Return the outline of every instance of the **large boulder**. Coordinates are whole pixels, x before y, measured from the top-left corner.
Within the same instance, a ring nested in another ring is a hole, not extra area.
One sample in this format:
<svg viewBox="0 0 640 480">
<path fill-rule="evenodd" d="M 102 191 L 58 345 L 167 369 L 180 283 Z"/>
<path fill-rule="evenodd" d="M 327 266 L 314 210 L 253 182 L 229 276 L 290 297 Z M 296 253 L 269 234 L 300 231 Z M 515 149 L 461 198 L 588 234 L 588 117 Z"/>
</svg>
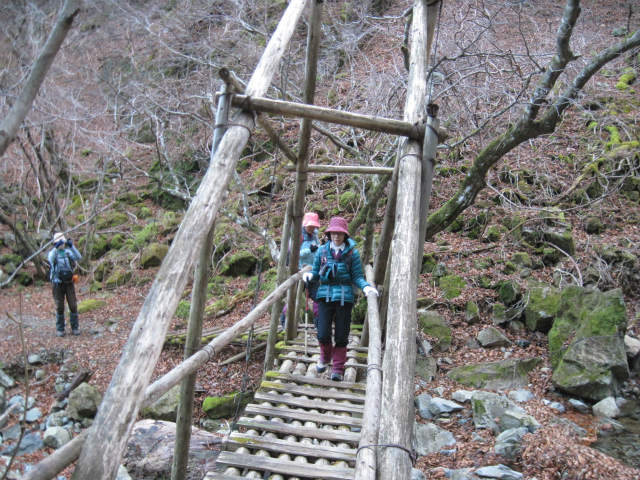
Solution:
<svg viewBox="0 0 640 480">
<path fill-rule="evenodd" d="M 455 368 L 449 371 L 447 375 L 455 381 L 469 387 L 478 388 L 484 388 L 496 390 L 505 389 L 522 388 L 528 384 L 528 373 L 536 367 L 541 360 L 535 357 L 527 359 L 508 359 L 503 361 L 472 364 Z"/>
<path fill-rule="evenodd" d="M 144 249 L 141 255 L 140 263 L 143 269 L 158 266 L 161 264 L 168 251 L 168 246 L 164 244 L 156 243 L 151 243 Z"/>
<path fill-rule="evenodd" d="M 506 431 L 510 429 L 523 427 L 527 428 L 529 432 L 534 432 L 540 425 L 535 418 L 529 415 L 520 407 L 503 395 L 499 395 L 494 393 L 481 391 L 475 391 L 471 399 L 473 418 L 475 427 L 480 429 L 484 428 L 491 429 L 494 433 L 498 433 Z"/>
<path fill-rule="evenodd" d="M 143 417 L 148 418 L 176 422 L 177 411 L 179 403 L 181 386 L 180 385 L 176 385 L 162 396 L 155 402 L 151 405 L 142 409 L 141 414 Z"/>
<path fill-rule="evenodd" d="M 85 418 L 94 418 L 102 399 L 100 392 L 94 387 L 85 382 L 84 382 L 71 392 L 68 400 L 67 413 L 69 417 L 77 420 L 81 420 Z"/>
<path fill-rule="evenodd" d="M 554 371 L 552 379 L 555 386 L 562 391 L 593 401 L 597 401 L 616 394 L 620 385 L 629 377 L 629 371 L 624 342 L 624 333 L 626 329 L 626 310 L 621 290 L 617 289 L 606 292 L 602 292 L 573 286 L 565 288 L 561 293 L 559 313 L 549 333 L 549 348 L 551 360 Z"/>
<path fill-rule="evenodd" d="M 560 292 L 555 288 L 551 286 L 542 284 L 532 283 L 527 291 L 525 301 L 526 306 L 524 312 L 525 323 L 528 328 L 533 331 L 541 331 L 545 333 L 549 331 L 553 323 L 553 320 L 559 311 L 560 303 Z"/>
<path fill-rule="evenodd" d="M 434 349 L 441 352 L 448 350 L 451 344 L 452 338 L 452 333 L 451 329 L 444 318 L 435 312 L 427 310 L 418 311 L 418 324 L 420 329 L 426 334 L 433 337 L 437 340 L 434 345 Z"/>
<path fill-rule="evenodd" d="M 137 422 L 134 426 L 127 445 L 124 460 L 126 467 L 132 478 L 158 479 L 163 478 L 170 478 L 176 433 L 176 427 L 174 423 L 148 419 Z M 208 471 L 213 469 L 217 455 L 210 450 L 221 443 L 223 438 L 196 428 L 192 428 L 187 465 L 187 480 L 201 480 Z"/>
</svg>

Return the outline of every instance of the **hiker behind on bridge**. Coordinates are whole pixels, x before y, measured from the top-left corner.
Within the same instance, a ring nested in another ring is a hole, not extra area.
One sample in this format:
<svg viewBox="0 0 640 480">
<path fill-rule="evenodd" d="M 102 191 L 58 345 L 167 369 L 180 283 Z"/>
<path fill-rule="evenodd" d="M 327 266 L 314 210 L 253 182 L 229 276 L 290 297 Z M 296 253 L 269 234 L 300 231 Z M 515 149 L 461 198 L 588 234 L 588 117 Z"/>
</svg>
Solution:
<svg viewBox="0 0 640 480">
<path fill-rule="evenodd" d="M 302 239 L 299 256 L 299 270 L 308 265 L 313 266 L 314 258 L 320 244 L 318 233 L 320 226 L 318 213 L 308 212 L 304 214 L 302 225 Z M 316 295 L 318 287 L 318 281 L 313 281 L 305 282 L 305 287 L 308 292 L 308 296 L 313 302 L 313 317 L 314 323 L 317 329 L 318 309 L 318 305 L 316 299 Z"/>
<path fill-rule="evenodd" d="M 318 235 L 318 228 L 320 228 L 319 217 L 317 213 L 312 212 L 308 212 L 303 215 L 301 242 L 299 253 L 299 263 L 298 268 L 301 269 L 308 265 L 312 266 L 316 252 L 320 243 Z M 305 288 L 309 291 L 309 296 L 313 301 L 313 308 L 314 324 L 317 325 L 318 307 L 315 300 L 315 296 L 318 284 L 317 282 L 305 282 Z M 285 328 L 287 305 L 285 305 L 280 316 L 280 323 L 283 329 Z"/>
<path fill-rule="evenodd" d="M 331 380 L 342 381 L 344 374 L 344 366 L 346 361 L 348 340 L 354 296 L 353 284 L 362 289 L 365 294 L 371 291 L 377 294 L 377 290 L 368 284 L 364 278 L 360 256 L 355 247 L 355 242 L 349 237 L 347 221 L 341 217 L 332 217 L 326 230 L 331 241 L 320 247 L 316 253 L 312 271 L 303 274 L 303 281 L 309 282 L 315 279 L 320 280 L 316 296 L 319 308 L 319 315 L 317 329 L 318 340 L 320 345 L 320 357 L 316 368 L 318 373 L 324 372 L 331 361 L 332 365 Z M 335 345 L 332 341 L 332 327 L 335 323 L 334 335 Z"/>
<path fill-rule="evenodd" d="M 63 233 L 57 232 L 54 236 L 53 241 L 54 247 L 48 254 L 48 260 L 50 267 L 50 280 L 52 283 L 52 289 L 56 307 L 56 335 L 62 338 L 65 334 L 65 321 L 64 314 L 66 297 L 70 312 L 70 321 L 71 331 L 73 335 L 80 335 L 79 331 L 77 305 L 74 283 L 74 270 L 77 263 L 81 259 L 81 254 L 73 244 L 72 238 L 66 239 Z"/>
</svg>

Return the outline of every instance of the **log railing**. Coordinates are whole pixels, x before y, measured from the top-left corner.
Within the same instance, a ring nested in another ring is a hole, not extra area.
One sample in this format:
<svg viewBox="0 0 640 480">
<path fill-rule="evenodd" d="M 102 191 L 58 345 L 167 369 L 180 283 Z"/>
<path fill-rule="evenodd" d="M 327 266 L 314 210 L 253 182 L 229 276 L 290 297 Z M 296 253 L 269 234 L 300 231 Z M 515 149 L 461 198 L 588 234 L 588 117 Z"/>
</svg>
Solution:
<svg viewBox="0 0 640 480">
<path fill-rule="evenodd" d="M 253 325 L 275 302 L 283 297 L 293 285 L 293 289 L 304 273 L 312 268 L 308 266 L 283 282 L 269 295 L 256 306 L 250 313 L 193 355 L 148 386 L 145 391 L 142 407 L 150 405 L 189 375 L 195 372 L 209 361 L 243 331 Z M 41 461 L 23 476 L 23 480 L 47 480 L 53 478 L 71 463 L 78 458 L 87 435 L 87 430 Z"/>
</svg>

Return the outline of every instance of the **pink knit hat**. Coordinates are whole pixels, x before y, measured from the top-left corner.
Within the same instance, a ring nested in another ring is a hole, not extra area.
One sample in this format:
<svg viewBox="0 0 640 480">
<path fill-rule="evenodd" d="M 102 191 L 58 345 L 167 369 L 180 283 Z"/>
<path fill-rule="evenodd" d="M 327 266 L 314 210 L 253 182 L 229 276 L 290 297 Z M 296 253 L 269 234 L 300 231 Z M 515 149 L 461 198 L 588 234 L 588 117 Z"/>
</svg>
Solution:
<svg viewBox="0 0 640 480">
<path fill-rule="evenodd" d="M 329 226 L 326 229 L 326 233 L 335 232 L 343 233 L 349 237 L 348 226 L 347 221 L 342 217 L 332 217 L 329 222 Z"/>
<path fill-rule="evenodd" d="M 306 213 L 305 213 L 302 221 L 302 225 L 303 227 L 312 226 L 318 228 L 320 228 L 319 217 L 317 213 L 312 212 L 308 212 Z"/>
</svg>

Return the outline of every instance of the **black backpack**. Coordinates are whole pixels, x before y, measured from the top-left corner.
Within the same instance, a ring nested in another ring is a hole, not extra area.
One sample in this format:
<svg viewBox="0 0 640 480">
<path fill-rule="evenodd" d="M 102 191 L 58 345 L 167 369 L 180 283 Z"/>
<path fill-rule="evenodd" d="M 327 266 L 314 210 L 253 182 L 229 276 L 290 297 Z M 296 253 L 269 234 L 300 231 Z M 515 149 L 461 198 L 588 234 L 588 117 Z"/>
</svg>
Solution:
<svg viewBox="0 0 640 480">
<path fill-rule="evenodd" d="M 75 264 L 73 260 L 68 254 L 65 249 L 56 249 L 56 254 L 54 258 L 54 267 L 58 277 L 63 283 L 71 283 L 73 278 L 73 272 Z"/>
</svg>

